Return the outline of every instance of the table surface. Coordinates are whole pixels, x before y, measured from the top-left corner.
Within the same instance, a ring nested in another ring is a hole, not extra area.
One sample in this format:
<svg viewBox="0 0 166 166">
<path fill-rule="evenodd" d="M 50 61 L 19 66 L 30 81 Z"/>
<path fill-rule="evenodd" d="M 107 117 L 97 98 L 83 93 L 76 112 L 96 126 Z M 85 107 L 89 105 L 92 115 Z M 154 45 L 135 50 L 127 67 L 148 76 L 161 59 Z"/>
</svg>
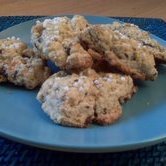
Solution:
<svg viewBox="0 0 166 166">
<path fill-rule="evenodd" d="M 1 5 L 0 6 L 0 16 L 15 15 L 47 15 L 68 14 L 82 14 L 95 15 L 116 16 L 141 17 L 156 17 L 164 19 L 166 19 L 166 0 L 141 0 L 137 1 L 133 0 L 103 0 L 105 1 L 99 0 L 67 0 L 69 1 L 63 0 L 46 0 L 48 1 L 40 0 L 6 0 L 0 0 Z"/>
</svg>

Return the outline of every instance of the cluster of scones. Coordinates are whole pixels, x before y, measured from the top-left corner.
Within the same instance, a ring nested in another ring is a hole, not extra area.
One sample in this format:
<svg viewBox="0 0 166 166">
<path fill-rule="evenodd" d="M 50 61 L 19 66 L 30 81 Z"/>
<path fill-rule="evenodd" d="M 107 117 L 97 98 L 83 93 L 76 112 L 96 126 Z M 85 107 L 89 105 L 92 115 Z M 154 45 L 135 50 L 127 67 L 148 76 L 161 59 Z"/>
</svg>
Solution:
<svg viewBox="0 0 166 166">
<path fill-rule="evenodd" d="M 72 18 L 64 17 L 56 17 L 52 19 L 46 19 L 42 22 L 38 20 L 32 28 L 31 33 L 31 41 L 34 49 L 30 48 L 18 38 L 14 37 L 4 39 L 0 39 L 0 82 L 10 82 L 16 85 L 23 86 L 29 89 L 33 89 L 38 86 L 42 85 L 38 93 L 37 98 L 42 104 L 42 108 L 55 123 L 68 126 L 81 127 L 87 127 L 89 124 L 94 123 L 102 125 L 111 124 L 120 118 L 122 114 L 122 104 L 126 101 L 130 99 L 137 89 L 134 80 L 156 80 L 158 73 L 155 65 L 161 63 L 166 63 L 166 49 L 150 37 L 149 33 L 142 30 L 137 26 L 132 24 L 115 22 L 111 24 L 102 24 L 92 25 L 82 16 L 77 15 Z M 47 61 L 51 61 L 62 70 L 53 74 L 47 65 Z"/>
</svg>

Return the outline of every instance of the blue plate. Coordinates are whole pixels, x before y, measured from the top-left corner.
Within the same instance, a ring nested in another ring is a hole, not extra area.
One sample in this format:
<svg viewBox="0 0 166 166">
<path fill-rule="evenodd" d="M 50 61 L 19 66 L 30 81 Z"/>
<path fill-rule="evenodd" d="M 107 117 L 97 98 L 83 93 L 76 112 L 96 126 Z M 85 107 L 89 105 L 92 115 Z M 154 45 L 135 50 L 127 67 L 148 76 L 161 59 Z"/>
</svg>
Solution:
<svg viewBox="0 0 166 166">
<path fill-rule="evenodd" d="M 40 105 L 36 99 L 37 90 L 32 91 L 10 85 L 0 84 L 0 135 L 19 142 L 31 145 L 49 149 L 78 152 L 107 152 L 120 151 L 134 149 L 157 143 L 166 140 L 166 123 L 165 119 L 166 113 L 166 66 L 159 66 L 159 75 L 156 81 L 152 82 L 140 82 L 139 90 L 133 98 L 124 105 L 123 117 L 119 121 L 112 125 L 106 126 L 102 126 L 92 125 L 88 128 L 84 129 L 65 127 L 54 124 L 43 112 Z M 26 42 L 30 44 L 30 34 L 31 26 L 35 23 L 35 19 L 12 27 L 0 33 L 0 38 L 4 38 L 12 35 L 19 37 Z M 114 20 L 110 18 L 91 16 L 85 16 L 92 23 L 112 23 Z M 166 46 L 166 42 L 154 36 L 152 36 L 162 44 Z"/>
</svg>

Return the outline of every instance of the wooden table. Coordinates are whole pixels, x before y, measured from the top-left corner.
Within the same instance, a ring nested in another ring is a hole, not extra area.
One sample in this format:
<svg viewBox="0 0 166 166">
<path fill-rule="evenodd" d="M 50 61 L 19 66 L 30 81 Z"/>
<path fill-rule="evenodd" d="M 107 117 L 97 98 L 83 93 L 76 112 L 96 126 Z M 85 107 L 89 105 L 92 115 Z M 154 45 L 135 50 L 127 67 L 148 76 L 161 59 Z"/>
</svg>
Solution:
<svg viewBox="0 0 166 166">
<path fill-rule="evenodd" d="M 165 19 L 166 19 L 166 0 L 0 0 L 0 15 L 47 15 L 68 14 L 82 14 L 95 15 L 116 16 L 121 16 L 142 17 L 159 17 Z"/>
</svg>

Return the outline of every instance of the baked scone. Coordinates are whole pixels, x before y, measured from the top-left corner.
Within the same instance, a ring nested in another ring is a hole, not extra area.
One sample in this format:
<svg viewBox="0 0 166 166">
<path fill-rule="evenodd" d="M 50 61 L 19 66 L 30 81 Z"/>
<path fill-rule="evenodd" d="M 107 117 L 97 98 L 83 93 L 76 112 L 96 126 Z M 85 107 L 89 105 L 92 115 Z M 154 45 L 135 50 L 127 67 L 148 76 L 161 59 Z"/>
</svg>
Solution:
<svg viewBox="0 0 166 166">
<path fill-rule="evenodd" d="M 95 100 L 96 101 L 94 107 L 94 117 L 93 122 L 101 125 L 105 125 L 110 124 L 114 122 L 119 119 L 122 115 L 122 105 L 125 101 L 129 100 L 136 91 L 138 89 L 134 86 L 132 77 L 114 73 L 100 73 L 98 74 L 93 71 L 95 70 L 85 70 L 82 74 L 92 78 L 94 86 L 96 87 L 98 95 L 97 96 Z"/>
<path fill-rule="evenodd" d="M 16 84 L 14 85 L 24 86 L 29 89 L 32 89 L 43 83 L 50 75 L 50 71 L 48 67 L 47 68 L 45 62 L 41 58 L 37 57 L 33 51 L 27 47 L 27 45 L 18 38 L 12 37 L 13 38 L 1 39 L 0 40 L 0 82 L 10 82 Z"/>
<path fill-rule="evenodd" d="M 110 28 L 114 31 L 116 31 L 130 38 L 131 39 L 138 40 L 136 41 L 140 42 L 140 46 L 147 48 L 150 52 L 154 55 L 156 62 L 162 63 L 166 63 L 166 48 L 158 43 L 156 40 L 152 39 L 149 33 L 141 29 L 136 25 L 127 23 L 123 23 L 115 22 L 113 24 L 109 24 Z"/>
<path fill-rule="evenodd" d="M 82 32 L 79 36 L 80 41 L 81 43 L 84 47 L 91 55 L 95 61 L 103 61 L 103 60 L 107 61 L 110 65 L 110 66 L 115 68 L 121 72 L 126 74 L 131 75 L 131 77 L 135 79 L 146 80 L 154 80 L 157 76 L 157 71 L 155 67 L 155 64 L 154 57 L 146 48 L 140 47 L 140 43 L 133 39 L 130 39 L 124 35 L 120 34 L 122 33 L 112 31 L 109 27 L 105 26 L 96 25 L 92 26 L 91 26 Z"/>
<path fill-rule="evenodd" d="M 121 104 L 126 100 L 131 98 L 132 95 L 136 90 L 131 77 L 118 74 L 104 73 L 97 74 L 94 70 L 89 69 L 80 73 L 79 75 L 75 74 L 68 74 L 62 71 L 53 75 L 48 79 L 44 83 L 41 88 L 36 98 L 42 103 L 42 108 L 49 116 L 55 123 L 68 126 L 81 127 L 87 127 L 90 123 L 94 122 L 103 125 L 112 123 L 121 117 L 122 113 L 122 108 Z"/>
<path fill-rule="evenodd" d="M 46 19 L 42 22 L 38 21 L 35 23 L 37 24 L 32 27 L 32 43 L 36 51 L 40 53 L 44 59 L 50 60 L 63 70 L 71 70 L 79 71 L 87 68 L 92 66 L 92 59 L 88 52 L 79 44 L 77 36 L 82 30 L 86 29 L 89 25 L 89 24 L 86 19 L 82 16 L 76 15 L 71 19 L 67 17 L 56 17 L 52 19 Z"/>
</svg>

